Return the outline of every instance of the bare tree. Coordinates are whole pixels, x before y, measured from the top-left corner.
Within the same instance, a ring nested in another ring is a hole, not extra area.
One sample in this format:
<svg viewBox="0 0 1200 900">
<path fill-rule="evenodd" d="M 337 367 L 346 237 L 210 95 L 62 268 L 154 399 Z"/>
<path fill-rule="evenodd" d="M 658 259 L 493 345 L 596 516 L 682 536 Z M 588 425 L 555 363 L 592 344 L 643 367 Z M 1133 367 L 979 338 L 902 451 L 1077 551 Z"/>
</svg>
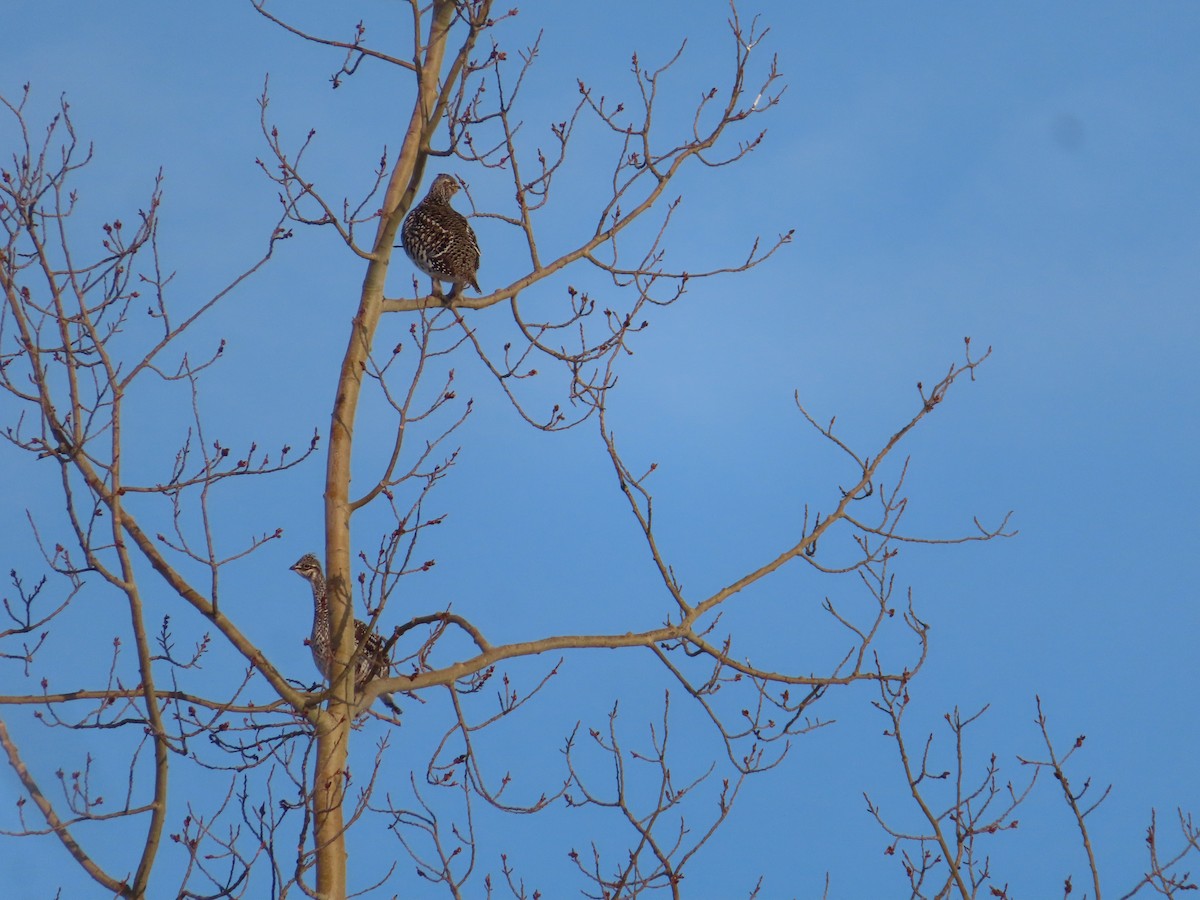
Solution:
<svg viewBox="0 0 1200 900">
<path fill-rule="evenodd" d="M 702 91 L 683 125 L 660 109 L 666 82 L 685 47 L 649 65 L 632 56 L 633 103 L 620 103 L 580 81 L 576 104 L 549 124 L 545 147 L 522 133 L 521 92 L 537 60 L 541 37 L 513 52 L 503 26 L 514 14 L 483 0 L 412 2 L 405 46 L 375 46 L 361 22 L 345 40 L 314 33 L 252 0 L 263 19 L 343 60 L 330 79 L 336 88 L 364 67 L 387 66 L 408 77 L 410 106 L 395 156 L 385 150 L 355 199 L 336 197 L 305 172 L 314 133 L 294 140 L 272 123 L 268 90 L 262 93 L 263 172 L 278 188 L 281 218 L 263 233 L 260 255 L 210 298 L 180 301 L 159 253 L 159 185 L 132 219 L 109 218 L 97 242 L 80 227 L 80 172 L 91 159 L 65 104 L 43 132 L 29 117 L 28 92 L 4 102 L 18 142 L 0 177 L 1 384 L 8 398 L 4 435 L 30 473 L 56 467 L 56 504 L 27 517 L 54 580 L 12 572 L 0 654 L 41 688 L 0 698 L 63 735 L 63 755 L 86 754 L 78 769 L 23 755 L 19 738 L 0 721 L 0 741 L 25 790 L 6 835 L 54 837 L 96 883 L 115 896 L 345 896 L 378 888 L 397 895 L 415 878 L 452 896 L 539 896 L 504 857 L 497 876 L 480 873 L 479 808 L 524 815 L 563 806 L 611 815 L 627 837 L 569 853 L 589 896 L 681 895 L 685 871 L 729 815 L 746 779 L 781 765 L 794 738 L 827 723 L 817 706 L 837 689 L 863 682 L 878 686 L 914 797 L 926 812 L 931 836 L 892 831 L 896 846 L 917 841 L 908 872 L 915 895 L 933 878 L 925 845 L 934 842 L 949 873 L 934 893 L 974 896 L 990 875 L 973 850 L 975 836 L 1009 826 L 1022 792 L 999 797 L 993 766 L 979 788 L 957 788 L 950 832 L 920 797 L 927 763 L 914 764 L 899 726 L 910 685 L 926 660 L 928 629 L 888 568 L 899 544 L 985 541 L 1007 533 L 1007 517 L 957 538 L 931 539 L 905 532 L 902 444 L 987 357 L 970 346 L 867 453 L 852 447 L 796 399 L 798 414 L 844 458 L 844 476 L 825 507 L 805 507 L 795 534 L 721 589 L 700 596 L 685 588 L 656 536 L 652 465 L 626 456 L 611 418 L 619 368 L 654 311 L 684 300 L 691 283 L 744 272 L 769 260 L 792 235 L 744 236 L 743 254 L 691 270 L 668 262 L 669 227 L 680 212 L 680 173 L 722 177 L 764 140 L 761 122 L 784 92 L 765 28 L 730 11 L 725 82 Z M 400 582 L 431 567 L 420 541 L 444 519 L 428 510 L 457 463 L 456 433 L 474 407 L 456 391 L 456 366 L 479 365 L 520 420 L 547 434 L 592 426 L 656 572 L 654 627 L 638 621 L 615 633 L 548 633 L 509 643 L 447 606 L 395 621 Z M 195 325 L 221 318 L 223 301 L 267 264 L 299 225 L 330 233 L 363 268 L 327 430 L 265 451 L 251 440 L 235 448 L 212 436 L 200 409 L 204 379 L 221 363 L 224 344 L 206 350 Z M 290 680 L 247 635 L 222 579 L 284 533 L 270 526 L 242 544 L 216 526 L 218 507 L 324 454 L 324 589 L 333 633 L 328 682 Z M 614 705 L 604 728 L 578 723 L 562 744 L 562 767 L 531 795 L 515 798 L 489 755 L 488 732 L 532 703 L 572 655 L 599 648 L 651 656 L 670 684 L 647 745 L 631 749 Z M 385 291 L 402 223 L 439 159 L 471 178 L 508 179 L 510 203 L 471 211 L 523 248 L 522 274 L 473 295 Z M 822 662 L 756 663 L 755 633 L 723 619 L 752 587 L 790 566 L 857 580 L 868 603 L 848 608 L 829 598 L 813 625 L 838 649 Z M 60 690 L 45 650 L 47 635 L 92 620 L 102 607 L 120 636 L 83 690 Z M 574 211 L 575 234 L 548 233 L 544 214 L 555 207 L 582 129 L 609 167 L 587 175 L 604 189 L 591 208 Z M 670 716 L 680 697 L 708 724 L 724 754 L 680 778 Z M 386 826 L 416 867 L 386 862 L 349 871 L 347 846 L 360 822 Z M 170 460 L 148 457 L 136 444 L 147 397 L 184 435 Z M 392 660 L 387 676 L 361 681 L 354 606 Z M 384 448 L 354 444 L 364 396 L 393 416 L 394 439 Z M 605 300 L 552 280 L 568 267 L 604 278 Z M 92 779 L 93 754 L 127 761 L 121 781 Z M 182 649 L 173 617 L 201 618 L 207 630 Z M 510 332 L 478 328 L 474 310 L 504 308 Z M 529 311 L 524 296 L 558 290 L 554 315 Z M 100 829 L 121 835 L 120 856 L 89 846 Z M 399 344 L 379 336 L 384 317 L 405 322 Z M 906 653 L 880 646 L 891 633 L 906 639 Z M 1146 884 L 1171 885 L 1168 862 Z M 419 762 L 412 752 L 414 730 L 429 748 Z M 384 694 L 401 704 L 386 713 L 374 704 Z M 184 778 L 195 789 L 167 803 Z M 1069 792 L 1047 737 L 1051 766 Z M 953 716 L 956 736 L 971 723 Z M 1184 821 L 1189 850 L 1197 833 Z"/>
<path fill-rule="evenodd" d="M 1047 758 L 1040 760 L 1017 757 L 1016 762 L 1031 774 L 1013 779 L 995 753 L 975 772 L 967 746 L 969 730 L 988 711 L 986 706 L 966 717 L 957 708 L 943 717 L 954 742 L 949 755 L 939 749 L 931 732 L 918 747 L 911 742 L 904 721 L 912 701 L 907 684 L 880 683 L 880 700 L 874 704 L 888 719 L 886 734 L 895 744 L 905 784 L 916 807 L 912 825 L 901 825 L 867 795 L 867 809 L 890 839 L 885 852 L 898 858 L 913 897 L 1012 897 L 1006 878 L 994 870 L 990 848 L 997 836 L 1019 830 L 1022 810 L 1044 770 L 1048 772 L 1060 788 L 1084 853 L 1084 897 L 1102 898 L 1101 866 L 1085 821 L 1108 798 L 1112 785 L 1096 792 L 1089 777 L 1074 788 L 1064 766 L 1084 745 L 1086 736 L 1078 736 L 1065 756 L 1056 753 L 1040 698 L 1036 698 L 1036 722 Z M 1161 853 L 1156 814 L 1153 810 L 1146 840 L 1148 858 L 1143 877 L 1120 896 L 1125 900 L 1147 889 L 1169 898 L 1200 888 L 1181 864 L 1200 847 L 1200 834 L 1189 813 L 1177 810 L 1179 836 L 1166 857 Z M 1071 897 L 1075 888 L 1072 863 L 1064 862 L 1063 898 Z"/>
</svg>

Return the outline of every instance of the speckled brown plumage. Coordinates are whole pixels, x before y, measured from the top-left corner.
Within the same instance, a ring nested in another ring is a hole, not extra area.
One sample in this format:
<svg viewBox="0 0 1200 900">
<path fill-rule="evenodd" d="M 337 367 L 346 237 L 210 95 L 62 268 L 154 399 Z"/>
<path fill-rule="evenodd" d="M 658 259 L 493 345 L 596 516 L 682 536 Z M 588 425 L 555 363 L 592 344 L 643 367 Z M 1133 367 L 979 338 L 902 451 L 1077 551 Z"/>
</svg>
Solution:
<svg viewBox="0 0 1200 900">
<path fill-rule="evenodd" d="M 310 583 L 313 594 L 314 616 L 309 643 L 315 665 L 325 679 L 330 680 L 333 655 L 331 636 L 331 622 L 326 593 L 326 584 L 321 565 L 316 556 L 310 553 L 303 556 L 290 568 Z M 360 690 L 368 683 L 377 678 L 388 676 L 390 665 L 383 638 L 376 632 L 370 631 L 366 623 L 356 618 L 354 622 L 355 646 L 357 653 L 355 664 L 355 686 Z M 398 712 L 397 708 L 389 695 L 379 695 L 388 706 Z"/>
<path fill-rule="evenodd" d="M 469 285 L 477 292 L 481 292 L 476 277 L 480 262 L 480 251 L 475 233 L 465 217 L 450 206 L 450 200 L 460 187 L 457 181 L 449 174 L 440 174 L 435 178 L 426 195 L 408 214 L 401 229 L 402 247 L 417 267 L 437 282 L 449 282 L 454 286 L 450 296 L 460 293 L 464 285 Z"/>
</svg>

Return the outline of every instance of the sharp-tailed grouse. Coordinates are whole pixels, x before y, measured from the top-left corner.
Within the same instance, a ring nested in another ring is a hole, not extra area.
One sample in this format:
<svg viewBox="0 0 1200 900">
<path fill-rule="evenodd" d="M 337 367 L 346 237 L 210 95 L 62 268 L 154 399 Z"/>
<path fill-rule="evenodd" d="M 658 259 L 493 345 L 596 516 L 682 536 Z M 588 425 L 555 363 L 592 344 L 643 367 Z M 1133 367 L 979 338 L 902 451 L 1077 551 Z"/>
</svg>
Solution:
<svg viewBox="0 0 1200 900">
<path fill-rule="evenodd" d="M 481 293 L 476 277 L 480 262 L 480 251 L 475 233 L 465 217 L 450 206 L 450 200 L 460 187 L 456 179 L 446 173 L 435 178 L 426 195 L 408 214 L 401 229 L 402 246 L 415 265 L 434 280 L 434 294 L 441 294 L 440 282 L 450 282 L 453 286 L 449 300 L 460 294 L 464 285 L 470 285 L 477 293 Z"/>
<path fill-rule="evenodd" d="M 331 636 L 331 619 L 326 593 L 326 584 L 321 565 L 316 556 L 310 553 L 304 555 L 290 568 L 310 583 L 313 592 L 314 614 L 309 644 L 316 667 L 327 681 L 331 678 L 333 655 Z M 355 654 L 355 688 L 360 690 L 369 682 L 377 678 L 388 676 L 390 664 L 382 637 L 357 618 L 354 621 Z M 390 695 L 381 694 L 385 704 L 395 712 L 399 712 Z"/>
</svg>

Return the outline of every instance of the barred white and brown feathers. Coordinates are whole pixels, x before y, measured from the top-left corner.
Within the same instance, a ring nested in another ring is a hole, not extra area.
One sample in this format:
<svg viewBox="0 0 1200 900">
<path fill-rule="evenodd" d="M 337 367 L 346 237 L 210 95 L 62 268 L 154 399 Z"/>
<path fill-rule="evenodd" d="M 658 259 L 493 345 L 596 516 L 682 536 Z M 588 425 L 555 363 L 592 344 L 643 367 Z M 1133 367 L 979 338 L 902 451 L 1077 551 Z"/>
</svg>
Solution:
<svg viewBox="0 0 1200 900">
<path fill-rule="evenodd" d="M 331 677 L 333 654 L 331 635 L 331 621 L 326 592 L 326 583 L 320 562 L 313 553 L 304 555 L 290 568 L 310 583 L 313 594 L 314 617 L 309 643 L 315 665 L 327 682 Z M 369 630 L 367 624 L 356 618 L 354 624 L 356 658 L 354 675 L 356 688 L 360 690 L 373 679 L 388 676 L 390 667 L 385 642 L 377 632 Z M 395 711 L 399 711 L 389 695 L 380 695 L 385 703 Z"/>
<path fill-rule="evenodd" d="M 481 293 L 476 277 L 479 268 L 481 255 L 476 236 L 467 219 L 450 206 L 450 200 L 460 187 L 458 182 L 449 174 L 440 174 L 435 178 L 426 195 L 408 214 L 401 229 L 402 247 L 417 267 L 437 282 L 450 282 L 453 286 L 452 297 L 460 293 L 464 285 L 470 285 L 476 292 Z"/>
</svg>

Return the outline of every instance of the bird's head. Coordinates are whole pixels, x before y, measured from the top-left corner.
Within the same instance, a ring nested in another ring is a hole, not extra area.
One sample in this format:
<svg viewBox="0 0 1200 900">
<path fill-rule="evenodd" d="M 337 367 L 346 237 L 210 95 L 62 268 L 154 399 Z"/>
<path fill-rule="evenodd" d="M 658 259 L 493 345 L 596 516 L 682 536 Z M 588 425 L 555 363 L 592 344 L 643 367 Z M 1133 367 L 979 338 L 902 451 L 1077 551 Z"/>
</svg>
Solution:
<svg viewBox="0 0 1200 900">
<path fill-rule="evenodd" d="M 307 553 L 289 568 L 311 582 L 320 581 L 323 577 L 321 565 L 317 557 L 311 553 Z"/>
<path fill-rule="evenodd" d="M 429 196 L 445 201 L 449 201 L 460 189 L 460 185 L 456 178 L 451 175 L 443 173 L 438 175 L 433 181 L 429 190 Z"/>
</svg>

